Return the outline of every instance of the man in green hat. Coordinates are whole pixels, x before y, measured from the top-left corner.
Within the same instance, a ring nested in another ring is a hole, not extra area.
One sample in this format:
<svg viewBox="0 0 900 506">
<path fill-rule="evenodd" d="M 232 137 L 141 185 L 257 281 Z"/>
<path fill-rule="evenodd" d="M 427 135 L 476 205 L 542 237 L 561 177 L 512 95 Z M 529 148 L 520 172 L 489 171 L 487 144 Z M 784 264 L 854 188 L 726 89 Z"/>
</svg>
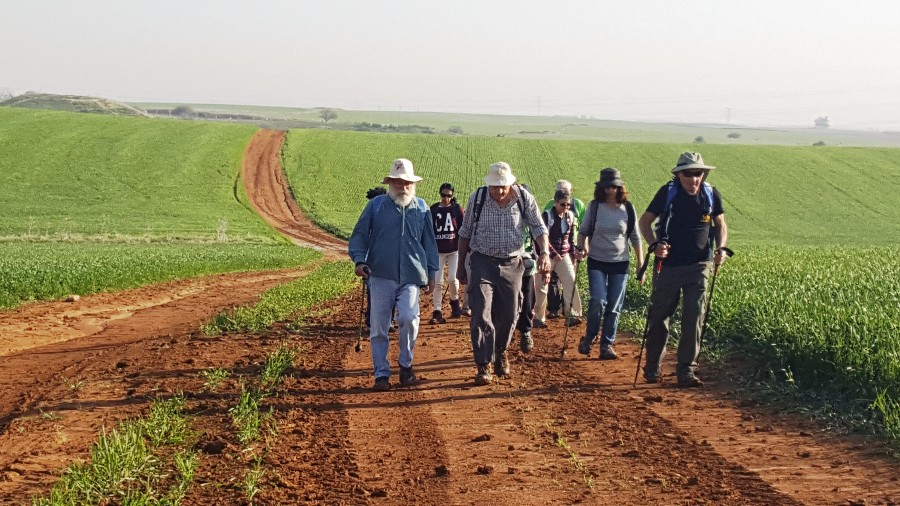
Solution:
<svg viewBox="0 0 900 506">
<path fill-rule="evenodd" d="M 702 309 L 712 265 L 721 265 L 727 257 L 725 249 L 728 233 L 721 196 L 706 180 L 714 166 L 706 165 L 699 153 L 687 152 L 680 155 L 676 166 L 672 169 L 673 179 L 658 191 L 639 221 L 639 228 L 644 240 L 656 246 L 653 250 L 657 263 L 654 269 L 653 291 L 651 296 L 646 339 L 647 355 L 643 375 L 648 383 L 658 383 L 661 376 L 660 366 L 669 332 L 669 321 L 682 297 L 683 312 L 676 371 L 679 387 L 698 387 L 704 385 L 696 375 L 700 342 Z M 651 225 L 658 219 L 655 231 Z M 718 248 L 713 249 L 713 240 Z"/>
</svg>

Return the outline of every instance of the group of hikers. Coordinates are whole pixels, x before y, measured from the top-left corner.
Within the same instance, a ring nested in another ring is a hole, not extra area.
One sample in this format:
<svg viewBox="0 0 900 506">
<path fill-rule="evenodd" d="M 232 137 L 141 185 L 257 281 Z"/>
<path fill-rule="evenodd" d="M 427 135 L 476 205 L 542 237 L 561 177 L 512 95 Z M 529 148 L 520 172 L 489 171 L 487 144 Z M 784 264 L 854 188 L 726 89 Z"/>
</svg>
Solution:
<svg viewBox="0 0 900 506">
<path fill-rule="evenodd" d="M 420 180 L 408 159 L 396 159 L 382 182 L 388 189 L 373 189 L 349 240 L 349 254 L 369 291 L 369 333 L 376 391 L 390 390 L 391 369 L 388 357 L 390 327 L 396 322 L 399 348 L 399 385 L 407 386 L 417 382 L 413 366 L 415 344 L 420 324 L 420 291 L 433 296 L 432 324 L 445 323 L 443 304 L 449 294 L 450 318 L 469 316 L 476 385 L 489 385 L 495 376 L 510 376 L 508 350 L 518 329 L 520 350 L 527 353 L 535 346 L 531 329 L 546 327 L 546 319 L 562 310 L 565 326 L 582 324 L 582 303 L 575 283 L 579 264 L 586 262 L 590 295 L 584 333 L 577 350 L 589 357 L 597 340 L 602 361 L 618 358 L 613 346 L 624 298 L 633 249 L 638 280 L 642 282 L 647 268 L 641 238 L 650 245 L 646 254 L 654 254 L 653 284 L 644 337 L 647 351 L 643 378 L 649 383 L 659 383 L 671 317 L 681 300 L 683 307 L 676 371 L 678 387 L 699 387 L 704 383 L 695 375 L 701 342 L 703 307 L 711 270 L 726 261 L 728 236 L 721 196 L 706 180 L 713 166 L 706 165 L 698 152 L 680 154 L 671 180 L 659 189 L 639 220 L 619 170 L 610 166 L 601 170 L 588 206 L 573 196 L 571 182 L 558 180 L 553 198 L 541 211 L 527 185 L 518 182 L 507 162 L 492 163 L 482 185 L 469 196 L 465 208 L 460 207 L 452 183 L 440 185 L 440 201 L 429 207 L 414 191 Z M 547 308 L 552 278 L 557 278 L 562 308 Z M 444 287 L 445 265 L 449 274 Z"/>
</svg>

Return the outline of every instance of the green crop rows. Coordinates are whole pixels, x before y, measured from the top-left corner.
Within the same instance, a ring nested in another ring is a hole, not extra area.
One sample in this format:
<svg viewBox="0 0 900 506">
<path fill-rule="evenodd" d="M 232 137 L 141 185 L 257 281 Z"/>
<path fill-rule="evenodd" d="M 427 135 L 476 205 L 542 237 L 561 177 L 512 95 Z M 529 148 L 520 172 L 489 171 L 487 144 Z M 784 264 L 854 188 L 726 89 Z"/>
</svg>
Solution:
<svg viewBox="0 0 900 506">
<path fill-rule="evenodd" d="M 0 216 L 0 237 L 118 240 L 131 237 L 200 240 L 216 240 L 222 227 L 228 240 L 273 241 L 276 235 L 248 206 L 235 185 L 244 148 L 256 129 L 251 127 L 219 124 L 0 108 L 0 199 L 4 204 L 4 212 Z"/>
<path fill-rule="evenodd" d="M 276 322 L 291 318 L 295 320 L 294 325 L 302 323 L 302 319 L 313 306 L 342 295 L 358 285 L 358 279 L 354 274 L 351 263 L 342 261 L 326 263 L 310 274 L 293 282 L 276 287 L 262 294 L 259 302 L 252 306 L 244 306 L 220 313 L 208 324 L 203 327 L 203 332 L 209 335 L 224 332 L 255 332 L 264 331 Z"/>
<path fill-rule="evenodd" d="M 166 244 L 80 244 L 58 243 L 0 243 L 0 308 L 13 307 L 25 301 L 55 299 L 71 295 L 130 288 L 157 282 L 222 272 L 270 269 L 298 266 L 318 258 L 322 255 L 314 250 L 283 245 Z"/>
<path fill-rule="evenodd" d="M 556 179 L 572 180 L 576 197 L 589 201 L 600 170 L 607 165 L 620 168 L 639 213 L 671 175 L 670 170 L 681 151 L 698 149 L 691 145 L 570 141 L 545 141 L 500 138 L 427 135 L 394 135 L 303 130 L 290 132 L 283 154 L 285 167 L 300 205 L 315 218 L 348 236 L 365 202 L 365 190 L 380 183 L 394 158 L 405 157 L 413 161 L 417 173 L 425 178 L 416 191 L 430 203 L 436 202 L 439 184 L 448 180 L 456 186 L 459 200 L 464 204 L 470 192 L 480 185 L 490 163 L 499 160 L 509 161 L 519 181 L 529 183 L 541 204 L 551 198 Z M 708 146 L 701 150 L 708 163 L 718 166 L 709 180 L 722 191 L 734 241 L 743 244 L 849 244 L 866 245 L 889 238 L 900 241 L 900 213 L 896 206 L 900 185 L 900 150 L 876 148 L 805 148 L 770 146 Z"/>
</svg>

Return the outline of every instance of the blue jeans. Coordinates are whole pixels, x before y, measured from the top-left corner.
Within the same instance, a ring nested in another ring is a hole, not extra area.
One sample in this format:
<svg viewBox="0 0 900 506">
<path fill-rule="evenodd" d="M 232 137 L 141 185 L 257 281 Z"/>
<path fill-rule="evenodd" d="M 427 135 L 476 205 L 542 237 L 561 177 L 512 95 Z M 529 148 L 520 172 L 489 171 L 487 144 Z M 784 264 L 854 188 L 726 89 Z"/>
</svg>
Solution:
<svg viewBox="0 0 900 506">
<path fill-rule="evenodd" d="M 369 276 L 370 308 L 370 344 L 375 378 L 390 376 L 390 364 L 387 357 L 389 345 L 388 332 L 394 306 L 397 310 L 399 359 L 400 367 L 412 367 L 413 353 L 419 327 L 420 318 L 419 297 L 420 286 L 412 284 L 401 284 L 397 281 Z"/>
<path fill-rule="evenodd" d="M 598 269 L 588 269 L 590 298 L 586 326 L 586 337 L 593 341 L 600 331 L 602 316 L 602 331 L 601 350 L 609 347 L 615 340 L 618 323 L 624 300 L 627 278 L 627 273 L 617 274 L 608 274 Z"/>
</svg>

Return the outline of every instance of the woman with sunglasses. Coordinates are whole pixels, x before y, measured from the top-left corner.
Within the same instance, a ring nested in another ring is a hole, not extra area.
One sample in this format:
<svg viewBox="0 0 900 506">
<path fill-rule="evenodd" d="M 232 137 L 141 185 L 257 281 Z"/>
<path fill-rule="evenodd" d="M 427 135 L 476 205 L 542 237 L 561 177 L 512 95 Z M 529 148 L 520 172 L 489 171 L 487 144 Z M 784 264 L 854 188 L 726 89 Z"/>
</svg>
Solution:
<svg viewBox="0 0 900 506">
<path fill-rule="evenodd" d="M 447 322 L 442 313 L 442 304 L 445 293 L 444 286 L 444 266 L 447 265 L 449 285 L 446 290 L 449 294 L 451 311 L 450 316 L 454 318 L 461 316 L 463 312 L 459 298 L 459 283 L 457 279 L 458 247 L 459 240 L 457 232 L 463 221 L 463 212 L 455 197 L 454 186 L 450 183 L 445 181 L 440 187 L 440 201 L 431 206 L 434 230 L 439 256 L 438 270 L 435 274 L 435 289 L 433 293 L 433 311 L 430 323 L 437 324 Z"/>
<path fill-rule="evenodd" d="M 605 168 L 600 173 L 600 179 L 595 184 L 594 199 L 590 202 L 586 217 L 579 230 L 578 246 L 588 258 L 588 275 L 590 298 L 587 316 L 586 333 L 579 344 L 578 351 L 584 355 L 590 355 L 593 344 L 600 334 L 600 359 L 611 360 L 619 357 L 612 346 L 615 341 L 619 318 L 624 301 L 630 258 L 628 247 L 629 243 L 634 250 L 638 265 L 643 263 L 643 252 L 640 238 L 635 225 L 636 218 L 633 206 L 628 200 L 628 193 L 617 169 Z"/>
<path fill-rule="evenodd" d="M 581 257 L 574 247 L 574 239 L 577 228 L 577 219 L 572 209 L 572 196 L 567 190 L 556 190 L 554 197 L 554 206 L 549 210 L 542 213 L 543 219 L 549 230 L 549 248 L 551 267 L 551 272 L 556 272 L 562 285 L 563 307 L 564 312 L 568 317 L 566 321 L 566 326 L 573 326 L 581 322 L 580 318 L 582 311 L 580 295 L 574 290 L 576 273 L 575 264 Z M 533 328 L 545 328 L 548 288 L 549 279 L 538 277 Z"/>
</svg>

